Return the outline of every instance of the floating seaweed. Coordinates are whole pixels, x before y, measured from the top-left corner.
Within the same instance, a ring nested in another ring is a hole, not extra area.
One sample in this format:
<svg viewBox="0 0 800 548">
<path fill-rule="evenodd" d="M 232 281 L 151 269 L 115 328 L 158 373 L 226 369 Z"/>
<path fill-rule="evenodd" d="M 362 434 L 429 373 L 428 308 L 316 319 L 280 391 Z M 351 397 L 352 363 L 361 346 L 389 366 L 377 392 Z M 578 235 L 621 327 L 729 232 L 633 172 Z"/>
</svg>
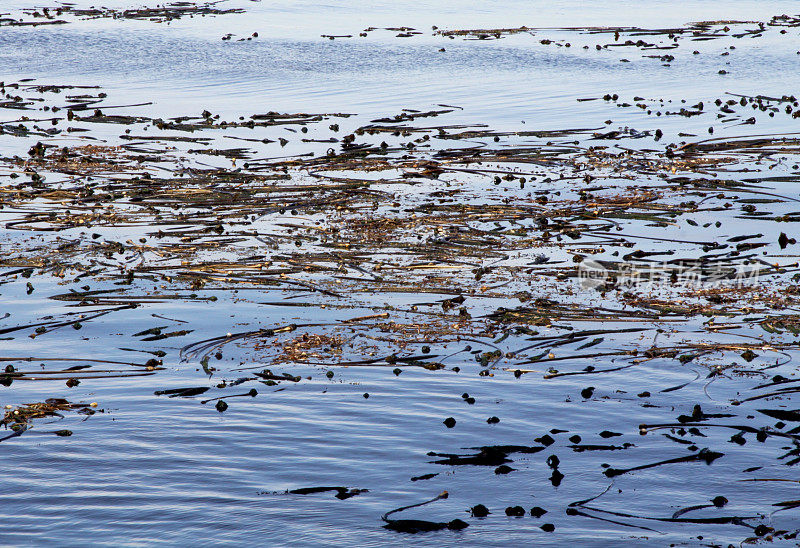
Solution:
<svg viewBox="0 0 800 548">
<path fill-rule="evenodd" d="M 43 402 L 31 403 L 16 407 L 8 405 L 0 422 L 3 427 L 12 430 L 10 434 L 0 437 L 1 442 L 21 435 L 33 427 L 33 420 L 51 417 L 64 418 L 63 412 L 74 411 L 82 415 L 90 416 L 97 412 L 97 403 L 86 404 L 82 403 L 73 403 L 61 398 L 49 398 Z M 64 429 L 51 432 L 59 437 L 67 437 L 72 435 L 71 430 Z"/>
<path fill-rule="evenodd" d="M 601 110 L 642 114 L 636 128 L 598 119 L 560 129 L 467 124 L 461 107 L 439 104 L 369 116 L 337 112 L 258 112 L 224 117 L 209 110 L 158 117 L 147 101 L 131 104 L 113 101 L 98 87 L 7 82 L 0 85 L 0 138 L 11 145 L 0 154 L 0 212 L 6 237 L 0 259 L 0 283 L 36 299 L 54 282 L 64 287 L 46 297 L 62 311 L 1 319 L 0 336 L 41 342 L 144 310 L 160 311 L 144 325 L 118 333 L 122 351 L 149 354 L 137 361 L 8 355 L 0 384 L 58 381 L 69 389 L 102 383 L 101 379 L 152 376 L 151 398 L 229 419 L 229 405 L 254 406 L 273 391 L 322 389 L 364 368 L 404 383 L 410 375 L 460 375 L 560 388 L 572 406 L 619 404 L 653 414 L 638 429 L 602 423 L 589 432 L 562 422 L 532 441 L 505 439 L 515 423 L 472 388 L 434 421 L 439 433 L 458 436 L 476 424 L 457 410 L 481 408 L 480 426 L 492 432 L 474 448 L 443 444 L 427 455 L 441 472 L 411 476 L 410 481 L 446 481 L 453 471 L 473 473 L 489 481 L 506 481 L 540 471 L 546 488 L 570 489 L 576 462 L 597 480 L 636 483 L 654 467 L 698 471 L 747 445 L 760 442 L 778 467 L 800 464 L 796 381 L 791 377 L 800 329 L 796 222 L 800 219 L 796 194 L 800 141 L 794 133 L 761 131 L 773 119 L 789 124 L 798 118 L 797 96 L 723 94 L 677 100 L 603 93 L 577 99 Z M 588 47 L 592 55 L 643 53 L 642 62 L 670 66 L 676 49 L 698 42 L 741 40 L 800 26 L 792 15 L 763 22 L 715 21 L 661 29 L 610 27 L 432 30 L 442 40 L 535 40 L 539 47 Z M 760 516 L 720 510 L 727 505 L 709 495 L 652 513 L 582 501 L 567 507 L 567 516 L 653 532 L 656 523 L 733 526 L 761 537 L 771 533 Z M 143 10 L 51 8 L 23 14 L 39 25 L 107 17 L 165 22 L 184 16 L 236 13 L 212 2 Z M 297 318 L 224 324 L 210 334 L 160 308 L 185 303 L 207 308 L 243 301 L 261 310 L 297 311 Z M 390 519 L 393 514 L 447 498 L 446 494 L 384 514 L 386 529 L 410 533 L 463 529 L 467 522 Z M 63 400 L 17 408 L 19 421 L 7 414 L 3 424 L 19 435 L 36 419 L 86 408 Z M 331 494 L 342 501 L 367 491 L 342 485 L 291 489 L 291 495 Z M 181 362 L 195 369 L 195 379 L 163 387 L 161 372 Z M 504 509 L 479 505 L 469 507 L 477 520 L 501 518 Z M 664 118 L 710 128 L 667 131 Z M 406 26 L 380 30 L 411 40 L 421 32 Z M 774 499 L 770 512 L 797 509 L 789 496 Z M 527 514 L 521 498 L 505 510 L 515 522 Z M 371 405 L 377 390 L 357 388 L 358 405 Z M 623 375 L 641 379 L 630 393 L 614 384 Z M 644 447 L 672 448 L 661 457 L 639 459 Z M 605 454 L 617 462 L 599 469 L 583 465 Z M 699 395 L 709 403 L 672 404 Z M 675 378 L 647 374 L 664 368 Z M 529 512 L 538 519 L 546 512 L 538 506 Z M 349 35 L 329 33 L 336 43 Z"/>
</svg>

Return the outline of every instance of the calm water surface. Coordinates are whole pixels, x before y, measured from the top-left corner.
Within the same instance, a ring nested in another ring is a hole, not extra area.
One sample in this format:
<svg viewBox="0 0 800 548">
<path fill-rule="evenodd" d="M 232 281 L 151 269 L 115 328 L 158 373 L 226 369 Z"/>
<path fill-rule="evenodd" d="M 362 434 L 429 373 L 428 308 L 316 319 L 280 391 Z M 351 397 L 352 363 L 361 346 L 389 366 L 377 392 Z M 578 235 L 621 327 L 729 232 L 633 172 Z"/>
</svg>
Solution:
<svg viewBox="0 0 800 548">
<path fill-rule="evenodd" d="M 733 407 L 729 402 L 775 374 L 792 375 L 798 358 L 764 375 L 706 378 L 718 357 L 685 365 L 669 357 L 649 360 L 631 370 L 543 380 L 544 366 L 519 378 L 499 368 L 489 377 L 464 346 L 491 351 L 490 343 L 451 342 L 432 351 L 446 357 L 442 371 L 408 367 L 397 377 L 390 367 L 331 367 L 263 361 L 249 343 L 226 346 L 212 378 L 204 373 L 197 358 L 181 359 L 179 348 L 192 342 L 264 326 L 336 322 L 394 305 L 442 299 L 453 295 L 360 293 L 339 310 L 335 298 L 267 288 L 200 292 L 217 300 L 178 299 L 156 302 L 32 338 L 34 327 L 2 336 L 1 357 L 36 357 L 26 370 L 55 358 L 143 361 L 152 356 L 122 349 L 165 352 L 164 370 L 153 376 L 85 380 L 71 389 L 63 381 L 19 382 L 0 388 L 0 403 L 13 406 L 55 398 L 98 403 L 99 413 L 43 419 L 22 436 L 0 442 L 0 545 L 393 545 L 398 544 L 502 546 L 537 545 L 737 545 L 754 530 L 734 523 L 659 522 L 605 515 L 606 521 L 567 514 L 568 504 L 604 493 L 595 506 L 638 516 L 670 517 L 678 510 L 724 495 L 730 503 L 683 517 L 758 516 L 750 522 L 790 531 L 800 527 L 798 508 L 777 512 L 774 503 L 800 499 L 797 483 L 742 481 L 753 477 L 797 480 L 797 469 L 779 457 L 797 445 L 782 438 L 731 444 L 733 430 L 709 429 L 697 444 L 726 454 L 711 465 L 678 462 L 608 479 L 601 464 L 626 468 L 691 454 L 658 432 L 640 436 L 639 423 L 670 423 L 699 403 L 707 413 L 734 413 L 732 423 L 771 427 L 776 420 L 756 414 L 760 401 Z M 613 26 L 670 27 L 703 20 L 768 20 L 773 15 L 798 12 L 796 2 L 751 1 L 691 2 L 389 2 L 249 2 L 233 0 L 219 6 L 242 7 L 247 13 L 156 22 L 98 19 L 35 28 L 0 26 L 0 81 L 101 86 L 111 104 L 153 103 L 125 112 L 167 117 L 211 111 L 227 119 L 263 111 L 353 113 L 339 122 L 345 132 L 405 108 L 428 110 L 443 104 L 460 106 L 435 124 L 485 124 L 498 131 L 580 128 L 627 127 L 704 136 L 714 118 L 650 117 L 636 108 L 618 108 L 606 101 L 576 102 L 606 93 L 709 103 L 726 93 L 780 95 L 800 92 L 800 37 L 796 28 L 754 39 L 708 41 L 678 48 L 670 68 L 635 51 L 595 51 L 596 36 L 558 30 L 506 36 L 503 40 L 448 40 L 430 30 L 471 28 Z M 1 327 L 31 324 L 74 311 L 68 303 L 50 298 L 87 283 L 44 277 L 13 277 L 0 287 Z M 514 453 L 511 474 L 494 474 L 494 467 L 437 465 L 427 452 L 462 453 L 465 448 L 493 445 L 530 445 L 549 432 L 556 441 L 537 454 Z M 224 414 L 199 400 L 240 391 L 213 387 L 248 374 L 240 369 L 259 365 L 305 377 L 301 382 L 258 387 L 258 397 L 231 398 Z M 380 516 L 391 509 L 428 500 L 447 489 L 449 498 L 402 515 L 439 521 L 463 518 L 471 527 L 409 536 L 383 529 Z M 652 323 L 645 332 L 617 335 L 592 350 L 643 347 L 703 331 L 704 316 L 681 323 L 682 332 L 671 334 L 668 324 Z M 799 131 L 797 118 L 760 115 L 758 125 L 718 128 L 717 137 Z M 772 251 L 783 226 L 734 218 L 710 239 L 760 232 Z M 369 491 L 341 501 L 331 492 L 308 495 L 286 494 L 287 489 L 339 485 Z M 258 154 L 275 156 L 324 151 L 327 146 L 293 140 L 283 148 L 265 146 Z M 158 326 L 192 332 L 182 337 L 144 343 L 132 334 Z M 549 287 L 528 284 L 537 297 L 578 299 L 593 307 L 607 305 L 596 295 L 561 295 Z M 35 141 L 0 135 L 0 156 L 23 155 Z M 212 387 L 206 395 L 193 398 L 154 396 L 154 391 L 196 386 Z M 575 451 L 567 437 L 578 434 L 586 444 L 634 447 L 609 451 Z M 0 230 L 0 249 L 44 236 Z M 423 34 L 405 39 L 383 30 L 358 37 L 365 27 L 418 28 Z M 698 227 L 682 224 L 669 230 L 669 239 L 705 239 Z M 505 507 L 546 508 L 543 518 L 505 516 Z M 101 233 L 129 239 L 147 234 L 149 228 L 105 229 Z M 521 303 L 484 299 L 472 316 Z M 15 14 L 42 2 L 3 1 L 0 12 Z M 117 143 L 121 128 L 98 126 L 90 135 Z M 796 179 L 771 185 L 771 192 L 798 197 Z M 563 481 L 554 486 L 546 457 L 558 455 Z M 573 41 L 571 48 L 541 45 L 544 35 Z M 482 502 L 493 514 L 475 519 L 465 511 Z M 689 247 L 662 241 L 647 249 L 686 251 Z M 602 369 L 615 366 L 611 357 L 579 362 Z M 523 339 L 496 343 L 507 353 L 526 345 Z M 701 225 L 718 219 L 713 212 L 694 216 Z M 0 120 L 15 120 L 20 112 L 2 108 Z M 752 324 L 740 332 L 760 338 L 761 327 Z M 783 213 L 799 210 L 796 203 L 775 205 Z M 321 34 L 356 35 L 350 39 L 325 40 Z M 570 256 L 555 248 L 543 252 L 561 260 Z M 281 301 L 314 303 L 307 307 L 277 306 Z M 110 281 L 92 280 L 91 288 L 114 287 Z M 228 159 L 206 158 L 209 165 L 231 165 Z M 74 431 L 70 438 L 52 435 L 60 428 Z M 441 423 L 449 416 L 458 422 L 451 430 Z M 580 397 L 587 386 L 594 386 L 593 398 Z M 777 357 L 765 353 L 753 368 Z M 544 522 L 556 526 L 551 534 L 539 528 Z M 474 406 L 462 401 L 463 392 L 475 398 Z M 757 474 L 742 474 L 748 467 L 761 467 Z M 704 331 L 705 340 L 725 337 Z M 115 0 L 104 6 L 134 6 Z M 269 136 L 290 135 L 278 127 Z M 779 405 L 793 410 L 791 397 Z M 603 430 L 621 434 L 606 440 Z M 659 392 L 688 382 L 681 390 Z M 575 323 L 575 330 L 597 327 Z"/>
</svg>

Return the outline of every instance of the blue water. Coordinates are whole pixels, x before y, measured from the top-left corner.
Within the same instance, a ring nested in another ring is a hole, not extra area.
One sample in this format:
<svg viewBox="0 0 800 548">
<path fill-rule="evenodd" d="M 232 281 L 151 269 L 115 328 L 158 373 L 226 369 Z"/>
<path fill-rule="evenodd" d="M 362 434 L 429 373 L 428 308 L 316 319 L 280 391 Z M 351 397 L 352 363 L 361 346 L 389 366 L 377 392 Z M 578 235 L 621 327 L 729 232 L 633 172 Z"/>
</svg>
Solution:
<svg viewBox="0 0 800 548">
<path fill-rule="evenodd" d="M 700 403 L 704 412 L 734 415 L 708 422 L 771 428 L 777 421 L 755 410 L 797 408 L 791 397 L 734 404 L 775 375 L 794 376 L 798 351 L 768 346 L 797 340 L 788 332 L 769 335 L 745 310 L 717 322 L 737 322 L 735 334 L 708 329 L 704 315 L 677 321 L 599 322 L 565 320 L 573 330 L 641 326 L 641 333 L 608 335 L 594 348 L 552 347 L 553 358 L 682 342 L 764 343 L 753 363 L 743 361 L 740 349 L 711 354 L 685 364 L 671 357 L 653 358 L 621 371 L 545 379 L 549 364 L 527 364 L 532 371 L 515 379 L 518 359 L 504 356 L 486 377 L 470 350 L 513 352 L 529 344 L 522 335 L 455 341 L 409 330 L 351 329 L 343 320 L 387 311 L 397 324 L 425 323 L 407 307 L 454 297 L 465 284 L 473 289 L 466 302 L 473 317 L 526 304 L 501 292 L 494 296 L 467 275 L 448 282 L 453 291 L 392 292 L 322 274 L 302 279 L 342 284 L 341 298 L 265 285 L 246 288 L 220 282 L 194 292 L 182 286 L 179 300 L 163 299 L 33 337 L 35 326 L 3 335 L 0 356 L 22 371 L 55 370 L 92 359 L 145 363 L 153 351 L 164 351 L 163 368 L 148 376 L 86 379 L 71 389 L 63 381 L 16 381 L 0 390 L 0 404 L 13 407 L 54 397 L 98 405 L 96 414 L 37 419 L 24 435 L 0 442 L 0 545 L 401 545 L 443 546 L 586 545 L 739 545 L 759 523 L 788 533 L 800 528 L 797 508 L 779 511 L 776 503 L 799 500 L 795 466 L 786 466 L 798 442 L 779 437 L 732 443 L 736 429 L 705 428 L 692 449 L 663 435 L 680 436 L 670 429 L 640 434 L 639 424 L 671 423 Z M 798 132 L 798 118 L 753 110 L 754 126 L 722 122 L 709 106 L 701 117 L 658 116 L 598 99 L 607 93 L 618 93 L 622 102 L 673 100 L 664 110 L 739 94 L 781 96 L 798 92 L 798 26 L 761 37 L 681 43 L 677 50 L 595 49 L 613 38 L 555 28 L 611 25 L 661 28 L 708 20 L 768 20 L 772 15 L 797 12 L 797 2 L 718 2 L 423 2 L 400 6 L 392 2 L 224 2 L 217 7 L 242 7 L 246 13 L 160 22 L 95 19 L 32 28 L 0 26 L 0 81 L 101 86 L 109 105 L 152 103 L 115 112 L 156 117 L 196 115 L 206 109 L 227 119 L 270 111 L 354 114 L 309 125 L 308 138 L 328 138 L 333 121 L 341 125 L 338 138 L 375 119 L 410 109 L 460 108 L 440 117 L 416 120 L 413 125 L 480 125 L 511 132 L 570 128 L 664 130 L 665 141 L 695 139 Z M 737 211 L 711 210 L 676 218 L 675 224 L 657 229 L 636 220 L 623 221 L 626 235 L 657 236 L 668 241 L 642 242 L 641 249 L 691 255 L 698 247 L 668 240 L 723 240 L 741 234 L 762 233 L 764 260 L 788 265 L 790 272 L 761 281 L 766 291 L 779 287 L 789 304 L 759 306 L 758 317 L 795 314 L 796 298 L 786 290 L 797 254 L 776 244 L 781 231 L 796 237 L 791 224 L 737 217 Z M 37 323 L 84 310 L 53 296 L 88 285 L 93 289 L 117 289 L 108 273 L 78 280 L 39 273 L 25 279 L 5 260 L 0 296 L 0 328 Z M 428 344 L 446 367 L 433 372 L 418 367 L 364 366 L 340 367 L 328 355 L 319 366 L 294 361 L 273 363 L 272 341 L 285 342 L 304 333 L 337 335 L 348 339 L 344 360 L 361 360 L 402 349 L 409 356 Z M 514 290 L 581 306 L 583 310 L 620 306 L 619 300 L 513 266 L 528 265 L 536 253 L 571 262 L 570 247 L 553 242 L 499 261 Z M 506 198 L 528 204 L 535 189 L 576 193 L 573 181 L 529 182 L 524 192 L 512 184 L 488 189 L 482 179 L 466 173 L 412 187 L 384 185 L 405 206 L 426 201 L 429 190 L 466 189 L 464 201 L 497 204 Z M 259 158 L 323 152 L 331 145 L 301 142 L 297 134 L 280 127 L 202 132 L 221 148 L 246 146 Z M 153 239 L 158 227 L 144 225 L 78 227 L 55 233 L 0 229 L 0 252 L 6 256 L 98 232 L 105 239 Z M 798 211 L 796 146 L 782 158 L 743 154 L 740 178 L 778 174 L 789 179 L 758 186 L 783 198 L 762 208 L 782 215 Z M 63 146 L 89 143 L 120 144 L 124 126 L 83 123 L 91 132 L 43 139 L 0 135 L 0 188 L 10 189 L 10 156 L 23 155 L 37 141 Z M 223 346 L 212 377 L 204 373 L 199 356 L 180 354 L 184 345 L 231 333 L 307 322 L 323 325 Z M 462 453 L 487 445 L 543 446 L 541 453 L 512 453 L 511 474 L 495 474 L 495 466 L 441 465 L 427 452 Z M 469 528 L 407 535 L 382 528 L 384 512 L 431 499 L 446 489 L 450 497 L 394 516 L 439 521 L 464 519 Z M 262 255 L 283 266 L 287 245 L 273 251 L 248 235 L 213 254 L 199 251 L 196 260 Z M 286 212 L 261 215 L 251 229 L 289 234 L 279 223 L 336 224 L 333 212 L 294 216 Z M 682 517 L 749 516 L 747 524 L 654 521 L 718 496 L 728 498 L 727 507 L 699 509 Z M 602 464 L 622 469 L 692 454 L 705 446 L 725 455 L 708 466 L 700 462 L 668 464 L 607 478 Z M 493 40 L 447 39 L 431 30 L 520 27 L 542 29 Z M 300 383 L 219 385 L 250 374 L 249 367 L 302 376 Z M 603 357 L 551 363 L 564 372 L 618 367 L 621 358 Z M 122 295 L 171 294 L 170 282 L 155 275 L 138 281 Z M 207 165 L 231 167 L 230 159 L 187 155 L 196 144 L 173 143 L 167 154 Z M 286 491 L 319 485 L 369 490 L 340 501 L 330 492 L 299 496 Z M 606 492 L 589 506 L 637 517 L 592 513 L 609 521 L 566 513 L 571 504 Z M 629 179 L 615 179 L 609 194 L 634 186 L 658 188 L 664 181 L 635 174 Z M 185 336 L 144 343 L 135 333 L 160 326 L 166 331 L 192 330 Z M 202 396 L 167 398 L 154 391 L 197 386 L 210 387 Z M 631 446 L 613 451 L 575 451 L 568 437 L 578 434 L 584 444 Z M 233 397 L 223 414 L 202 399 L 244 393 L 255 386 L 258 396 Z M 546 508 L 544 517 L 507 517 L 504 509 L 516 505 Z M 367 27 L 411 26 L 423 33 L 407 39 L 383 29 L 358 37 Z M 434 142 L 434 148 L 495 144 L 486 137 Z M 13 0 L 0 8 L 14 17 L 38 3 Z M 231 140 L 229 136 L 290 139 L 286 146 Z M 556 454 L 564 480 L 554 486 L 546 458 Z M 617 143 L 636 149 L 663 147 L 649 137 Z M 11 207 L 0 212 L 3 226 L 28 212 Z M 510 137 L 501 144 L 544 143 L 548 138 Z M 33 113 L 3 108 L 0 123 Z M 493 513 L 474 518 L 467 510 L 480 502 Z M 564 334 L 557 326 L 533 327 L 543 336 Z M 675 55 L 669 67 L 642 54 Z M 557 170 L 520 165 L 540 175 L 558 177 Z M 59 211 L 58 206 L 38 200 L 30 210 Z M 574 138 L 584 147 L 597 145 L 587 132 Z M 571 48 L 540 44 L 546 38 L 571 42 Z M 164 135 L 140 123 L 132 134 Z M 709 376 L 714 367 L 733 364 L 728 375 Z M 599 258 L 633 251 L 611 246 Z M 554 430 L 552 446 L 534 441 Z M 293 180 L 308 182 L 310 176 L 298 169 Z M 61 428 L 74 432 L 69 438 L 52 435 Z M 402 259 L 389 249 L 380 260 Z M 441 424 L 449 416 L 457 420 L 454 429 Z M 701 225 L 724 219 L 722 228 Z M 355 36 L 327 40 L 321 34 Z M 376 215 L 392 216 L 384 204 Z M 173 275 L 184 267 L 168 263 Z"/>
</svg>

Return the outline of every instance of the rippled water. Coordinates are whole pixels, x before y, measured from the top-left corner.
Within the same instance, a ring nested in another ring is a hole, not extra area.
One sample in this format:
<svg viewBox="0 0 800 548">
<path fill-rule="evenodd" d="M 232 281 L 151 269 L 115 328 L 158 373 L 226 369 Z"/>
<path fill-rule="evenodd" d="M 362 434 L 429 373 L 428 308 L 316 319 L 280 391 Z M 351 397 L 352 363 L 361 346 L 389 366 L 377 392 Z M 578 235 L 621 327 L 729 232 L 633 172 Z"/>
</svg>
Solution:
<svg viewBox="0 0 800 548">
<path fill-rule="evenodd" d="M 34 327 L 2 336 L 0 357 L 36 359 L 17 368 L 31 370 L 53 358 L 143 361 L 152 356 L 123 350 L 165 351 L 164 369 L 151 376 L 86 380 L 69 389 L 62 380 L 13 383 L 0 389 L 0 403 L 14 406 L 55 397 L 98 404 L 99 412 L 89 417 L 71 413 L 38 421 L 33 429 L 0 444 L 0 545 L 109 545 L 321 545 L 508 545 L 737 544 L 754 532 L 741 524 L 662 522 L 605 515 L 606 521 L 566 513 L 570 503 L 602 494 L 596 506 L 638 516 L 664 516 L 722 495 L 730 501 L 724 510 L 704 509 L 701 517 L 752 516 L 778 530 L 798 529 L 798 508 L 772 514 L 776 502 L 800 499 L 797 483 L 746 482 L 742 470 L 759 466 L 759 477 L 797 480 L 796 468 L 777 458 L 797 445 L 785 438 L 729 443 L 736 430 L 708 430 L 697 444 L 726 454 L 709 466 L 697 462 L 665 465 L 608 479 L 601 464 L 623 469 L 687 455 L 687 448 L 655 432 L 639 435 L 639 424 L 670 423 L 699 403 L 707 413 L 737 413 L 732 422 L 760 428 L 777 422 L 754 411 L 762 402 L 732 406 L 731 401 L 774 375 L 793 375 L 798 352 L 785 350 L 791 361 L 765 373 L 708 379 L 708 372 L 722 357 L 685 365 L 669 357 L 650 359 L 632 369 L 543 380 L 545 365 L 519 378 L 499 366 L 490 377 L 463 346 L 492 351 L 491 340 L 450 342 L 432 352 L 447 356 L 441 371 L 406 366 L 398 376 L 388 367 L 344 367 L 262 363 L 250 344 L 227 345 L 210 378 L 195 357 L 182 360 L 178 350 L 191 342 L 266 326 L 331 322 L 372 313 L 384 306 L 436 301 L 453 295 L 364 292 L 350 298 L 341 310 L 337 298 L 266 288 L 236 291 L 224 287 L 200 293 L 217 301 L 186 298 L 156 302 L 32 338 Z M 709 103 L 726 93 L 782 96 L 800 90 L 798 28 L 789 29 L 790 36 L 702 42 L 676 50 L 670 68 L 634 52 L 587 51 L 577 46 L 596 38 L 558 29 L 547 35 L 575 41 L 573 48 L 545 47 L 527 33 L 490 41 L 447 40 L 428 29 L 625 25 L 663 28 L 703 20 L 760 20 L 797 9 L 797 2 L 430 2 L 399 6 L 393 2 L 230 2 L 247 13 L 159 22 L 98 19 L 31 28 L 0 27 L 0 81 L 101 86 L 111 104 L 153 102 L 130 113 L 167 117 L 209 110 L 229 118 L 260 112 L 343 112 L 357 115 L 339 122 L 345 132 L 405 108 L 428 110 L 443 104 L 461 107 L 435 121 L 442 124 L 486 124 L 498 131 L 580 128 L 629 127 L 706 136 L 711 118 L 649 117 L 639 109 L 617 107 L 607 101 L 576 102 L 608 93 Z M 94 288 L 114 287 L 111 280 L 69 282 L 55 277 L 11 277 L 0 288 L 2 327 L 31 324 L 74 311 L 68 303 L 50 298 L 88 283 Z M 426 453 L 463 453 L 465 448 L 495 445 L 534 445 L 549 432 L 555 442 L 536 454 L 514 453 L 511 474 L 495 474 L 494 467 L 442 465 Z M 706 316 L 687 319 L 674 334 L 668 323 L 650 322 L 642 333 L 617 334 L 593 350 L 641 347 L 690 335 L 708 340 L 727 340 L 725 334 L 703 331 Z M 249 390 L 250 385 L 215 391 L 220 379 L 233 380 L 258 365 L 304 377 L 300 383 L 258 387 L 259 396 L 231 398 L 224 414 L 199 400 Z M 382 513 L 430 499 L 445 490 L 450 498 L 406 513 L 433 521 L 467 520 L 471 527 L 409 536 L 383 529 Z M 670 228 L 668 239 L 711 239 L 761 232 L 775 253 L 778 234 L 791 226 L 731 217 L 721 232 L 684 224 Z M 798 132 L 797 118 L 760 115 L 757 126 L 718 126 L 714 137 Z M 538 296 L 582 300 L 590 308 L 610 305 L 599 296 L 568 295 L 545 281 L 518 280 Z M 266 157 L 325 151 L 326 147 L 293 140 L 283 148 L 252 146 Z M 370 490 L 343 501 L 331 492 L 300 496 L 285 491 L 318 485 Z M 11 250 L 49 236 L 3 229 L 0 249 Z M 131 336 L 158 325 L 192 333 L 148 344 Z M 797 168 L 783 164 L 775 172 L 795 176 L 766 190 L 797 198 Z M 0 135 L 0 155 L 23 154 L 36 141 Z M 155 396 L 154 391 L 190 386 L 211 386 L 209 393 L 193 398 Z M 398 39 L 390 30 L 357 37 L 365 27 L 408 26 L 425 31 L 419 36 Z M 472 316 L 521 303 L 487 297 L 474 305 Z M 546 508 L 542 519 L 506 517 L 505 507 Z M 99 227 L 104 236 L 139 238 L 151 229 Z M 614 445 L 618 450 L 576 452 L 567 437 L 578 434 L 583 444 Z M 120 127 L 97 126 L 90 135 L 111 142 L 121 134 Z M 546 457 L 557 454 L 564 480 L 554 486 Z M 0 6 L 0 13 L 13 13 L 41 3 L 10 1 Z M 667 242 L 647 248 L 692 253 L 693 246 Z M 598 357 L 572 366 L 615 367 L 614 358 Z M 474 519 L 465 511 L 482 502 L 493 514 Z M 507 353 L 526 346 L 523 339 L 497 343 Z M 772 210 L 783 214 L 798 210 L 797 204 L 785 200 Z M 744 323 L 741 333 L 761 338 L 760 325 Z M 258 38 L 241 42 L 220 40 L 227 32 L 243 38 L 255 32 Z M 707 212 L 692 216 L 701 225 L 724 214 Z M 17 119 L 20 112 L 2 108 L 1 121 Z M 326 40 L 320 34 L 355 34 L 355 38 Z M 574 330 L 597 328 L 596 323 L 575 321 Z M 543 251 L 558 259 L 571 258 L 556 248 Z M 630 233 L 655 234 L 653 230 L 637 224 Z M 72 430 L 70 438 L 51 435 L 59 428 Z M 451 430 L 441 423 L 449 416 L 458 422 Z M 591 384 L 594 396 L 585 399 L 580 392 Z M 230 161 L 211 157 L 208 164 L 229 165 Z M 539 528 L 544 522 L 556 526 L 551 534 Z M 463 402 L 463 392 L 475 398 L 474 406 Z M 0 219 L 11 221 L 17 212 L 6 211 Z M 760 366 L 777 356 L 764 352 Z M 791 395 L 779 405 L 792 410 Z M 603 430 L 621 434 L 606 440 Z M 282 306 L 301 301 L 315 306 Z"/>
</svg>

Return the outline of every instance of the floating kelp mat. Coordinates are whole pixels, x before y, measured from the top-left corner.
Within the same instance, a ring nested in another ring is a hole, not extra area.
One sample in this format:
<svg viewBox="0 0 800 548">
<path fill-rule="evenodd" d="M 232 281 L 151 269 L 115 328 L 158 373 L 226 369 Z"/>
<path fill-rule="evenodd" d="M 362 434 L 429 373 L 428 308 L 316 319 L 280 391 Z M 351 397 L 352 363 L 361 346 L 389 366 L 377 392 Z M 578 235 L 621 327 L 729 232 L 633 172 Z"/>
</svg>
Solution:
<svg viewBox="0 0 800 548">
<path fill-rule="evenodd" d="M 405 416 L 400 396 L 427 382 L 437 389 L 414 413 L 415 450 L 387 460 L 416 469 L 402 484 L 355 474 L 319 484 L 294 474 L 262 478 L 255 504 L 376 505 L 368 527 L 399 543 L 403 534 L 435 535 L 443 544 L 507 521 L 538 536 L 602 527 L 616 538 L 753 543 L 794 540 L 798 534 L 796 468 L 800 461 L 797 361 L 800 330 L 800 271 L 797 223 L 800 219 L 800 131 L 783 131 L 800 117 L 796 89 L 778 95 L 729 93 L 680 99 L 626 96 L 611 89 L 574 101 L 607 111 L 605 116 L 562 129 L 463 123 L 468 114 L 458 104 L 415 105 L 377 117 L 351 112 L 243 112 L 231 118 L 207 109 L 157 117 L 153 100 L 117 101 L 100 87 L 28 80 L 0 82 L 0 290 L 6 303 L 0 311 L 0 395 L 5 404 L 1 445 L 36 443 L 35 433 L 68 416 L 99 413 L 94 391 L 129 389 L 177 422 L 188 415 L 235 421 L 225 436 L 254 427 L 287 398 L 300 407 L 323 398 L 346 397 L 341 420 L 380 399 L 375 421 Z M 709 21 L 664 30 L 630 27 L 431 29 L 442 40 L 536 39 L 543 46 L 584 47 L 606 52 L 639 50 L 669 66 L 662 52 L 704 41 L 736 41 L 796 31 L 800 18 L 783 14 L 764 21 Z M 0 26 L 59 24 L 76 19 L 113 18 L 165 22 L 183 17 L 239 13 L 219 3 L 180 3 L 130 10 L 57 6 L 24 11 L 25 19 L 1 18 Z M 354 460 L 391 437 L 370 441 L 368 433 L 347 442 Z M 71 444 L 101 420 L 49 432 Z M 687 480 L 717 490 L 672 498 L 669 491 Z M 100 340 L 107 353 L 61 351 L 62 344 Z M 363 30 L 413 40 L 420 30 L 395 27 Z M 641 115 L 639 129 L 612 120 L 635 108 Z M 36 402 L 19 400 L 17 392 L 50 393 Z M 115 418 L 126 416 L 125 398 L 114 405 Z M 329 34 L 326 39 L 366 37 Z"/>
</svg>

